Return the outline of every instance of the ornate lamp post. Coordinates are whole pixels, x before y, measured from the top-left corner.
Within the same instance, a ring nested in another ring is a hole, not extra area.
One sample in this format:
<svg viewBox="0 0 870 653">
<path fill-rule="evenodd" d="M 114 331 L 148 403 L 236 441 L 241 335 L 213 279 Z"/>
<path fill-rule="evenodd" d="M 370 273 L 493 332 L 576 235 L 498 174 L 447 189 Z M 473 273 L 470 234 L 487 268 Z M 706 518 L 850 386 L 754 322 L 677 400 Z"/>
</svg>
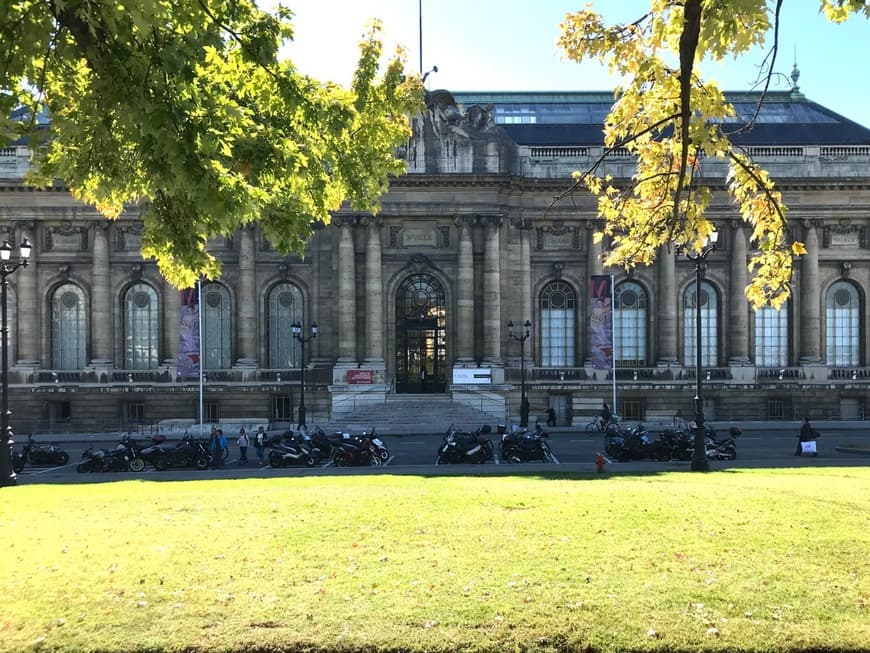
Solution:
<svg viewBox="0 0 870 653">
<path fill-rule="evenodd" d="M 8 277 L 19 268 L 27 266 L 32 248 L 28 240 L 24 238 L 19 247 L 19 261 L 10 263 L 13 248 L 7 240 L 0 247 L 0 284 L 3 288 L 0 292 L 0 304 L 2 304 L 2 405 L 0 405 L 0 486 L 16 485 L 16 476 L 12 464 L 12 430 L 9 423 L 8 394 L 8 332 L 7 299 Z"/>
<path fill-rule="evenodd" d="M 701 375 L 702 359 L 701 337 L 702 333 L 701 302 L 701 282 L 707 256 L 716 249 L 719 234 L 714 230 L 700 252 L 692 252 L 684 250 L 685 256 L 694 263 L 696 277 L 695 281 L 696 291 L 695 303 L 696 313 L 696 335 L 695 339 L 696 357 L 695 365 L 696 379 L 696 390 L 694 399 L 696 431 L 691 467 L 691 471 L 710 471 L 709 463 L 706 453 L 706 436 L 704 422 L 704 418 Z"/>
<path fill-rule="evenodd" d="M 302 333 L 302 325 L 298 322 L 294 322 L 291 327 L 293 338 L 297 340 L 300 344 L 300 370 L 301 374 L 300 397 L 300 401 L 298 415 L 298 427 L 306 427 L 306 411 L 304 398 L 305 380 L 305 358 L 304 354 L 305 348 L 305 344 L 317 336 L 317 332 L 318 328 L 316 322 L 311 323 L 311 335 L 306 337 Z"/>
<path fill-rule="evenodd" d="M 521 396 L 520 419 L 520 427 L 528 427 L 528 421 L 529 405 L 526 397 L 525 380 L 525 365 L 524 346 L 525 342 L 530 336 L 531 321 L 526 320 L 524 324 L 524 333 L 518 336 L 513 334 L 513 329 L 514 325 L 512 321 L 508 321 L 508 336 L 513 339 L 519 341 L 521 346 Z"/>
</svg>

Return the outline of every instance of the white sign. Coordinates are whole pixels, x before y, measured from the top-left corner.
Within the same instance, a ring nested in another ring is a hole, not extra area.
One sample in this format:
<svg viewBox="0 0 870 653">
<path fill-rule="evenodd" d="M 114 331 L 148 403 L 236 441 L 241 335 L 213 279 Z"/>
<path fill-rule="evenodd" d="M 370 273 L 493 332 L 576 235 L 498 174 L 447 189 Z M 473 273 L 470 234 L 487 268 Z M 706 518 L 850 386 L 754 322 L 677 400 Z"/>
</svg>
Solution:
<svg viewBox="0 0 870 653">
<path fill-rule="evenodd" d="M 453 373 L 453 384 L 492 384 L 491 368 L 454 368 Z"/>
</svg>

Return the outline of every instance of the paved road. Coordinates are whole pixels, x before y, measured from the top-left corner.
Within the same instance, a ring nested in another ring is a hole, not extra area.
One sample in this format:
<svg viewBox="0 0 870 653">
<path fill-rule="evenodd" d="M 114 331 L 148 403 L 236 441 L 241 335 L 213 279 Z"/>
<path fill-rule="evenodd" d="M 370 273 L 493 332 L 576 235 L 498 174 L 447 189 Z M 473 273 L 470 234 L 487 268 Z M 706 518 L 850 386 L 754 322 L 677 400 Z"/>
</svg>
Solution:
<svg viewBox="0 0 870 653">
<path fill-rule="evenodd" d="M 268 466 L 258 467 L 255 462 L 244 466 L 239 464 L 237 447 L 232 446 L 225 470 L 177 470 L 158 472 L 149 466 L 144 472 L 78 474 L 75 469 L 83 450 L 91 446 L 112 447 L 118 438 L 110 435 L 38 437 L 39 442 L 55 441 L 70 454 L 70 464 L 60 467 L 28 467 L 18 475 L 18 484 L 97 482 L 139 477 L 155 480 L 171 480 L 228 477 L 379 473 L 408 474 L 508 474 L 526 471 L 596 472 L 595 457 L 603 448 L 603 436 L 569 429 L 555 429 L 550 438 L 554 459 L 550 464 L 532 463 L 513 465 L 500 460 L 497 451 L 494 461 L 481 465 L 465 465 L 435 466 L 437 451 L 441 441 L 441 435 L 383 436 L 392 456 L 382 468 L 336 468 L 331 461 L 324 461 L 312 468 L 301 467 L 274 469 Z M 774 428 L 767 424 L 746 425 L 738 443 L 738 459 L 730 462 L 711 461 L 711 469 L 771 467 L 870 466 L 870 455 L 855 452 L 870 452 L 870 428 L 857 428 L 839 423 L 828 423 L 818 427 L 822 434 L 818 442 L 819 453 L 818 457 L 794 457 L 796 437 L 790 428 Z M 689 470 L 691 463 L 682 461 L 658 462 L 637 461 L 625 463 L 612 462 L 606 465 L 606 472 L 643 472 Z M 249 448 L 249 458 L 255 460 L 253 450 Z"/>
</svg>

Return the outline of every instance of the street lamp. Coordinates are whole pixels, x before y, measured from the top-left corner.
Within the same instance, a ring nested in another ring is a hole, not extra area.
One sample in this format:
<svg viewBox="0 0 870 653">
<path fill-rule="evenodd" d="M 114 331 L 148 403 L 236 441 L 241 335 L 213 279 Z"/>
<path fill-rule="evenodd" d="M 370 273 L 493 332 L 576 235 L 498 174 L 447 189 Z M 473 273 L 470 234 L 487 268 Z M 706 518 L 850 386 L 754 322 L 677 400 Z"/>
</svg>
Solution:
<svg viewBox="0 0 870 653">
<path fill-rule="evenodd" d="M 694 447 L 691 463 L 691 471 L 710 471 L 709 463 L 706 453 L 706 436 L 704 424 L 704 418 L 701 375 L 702 359 L 701 337 L 702 333 L 701 304 L 701 282 L 707 256 L 716 249 L 719 235 L 717 231 L 713 231 L 699 252 L 684 251 L 685 256 L 694 263 L 696 277 L 695 281 L 696 291 L 695 303 L 696 313 L 696 336 L 695 340 L 696 356 L 696 391 L 694 399 L 696 429 Z"/>
<path fill-rule="evenodd" d="M 19 261 L 10 263 L 13 248 L 7 240 L 0 247 L 0 276 L 2 288 L 0 292 L 0 302 L 2 306 L 2 356 L 2 401 L 0 408 L 0 486 L 16 485 L 16 476 L 12 464 L 12 431 L 9 423 L 8 392 L 8 342 L 7 301 L 8 277 L 19 268 L 27 266 L 32 248 L 28 240 L 24 238 L 19 247 Z"/>
<path fill-rule="evenodd" d="M 300 369 L 301 373 L 300 400 L 298 415 L 298 427 L 306 427 L 306 412 L 304 399 L 305 379 L 305 358 L 304 356 L 305 344 L 317 336 L 317 332 L 318 328 L 316 322 L 311 323 L 311 335 L 307 337 L 302 334 L 302 325 L 296 320 L 291 326 L 293 338 L 297 340 L 300 344 Z"/>
<path fill-rule="evenodd" d="M 525 342 L 530 336 L 531 321 L 526 320 L 524 324 L 524 333 L 518 336 L 513 334 L 513 329 L 514 325 L 512 321 L 508 321 L 508 337 L 520 342 L 521 348 L 521 396 L 520 419 L 520 426 L 524 428 L 528 426 L 528 421 L 529 405 L 526 397 L 525 380 L 525 365 L 524 346 Z"/>
</svg>

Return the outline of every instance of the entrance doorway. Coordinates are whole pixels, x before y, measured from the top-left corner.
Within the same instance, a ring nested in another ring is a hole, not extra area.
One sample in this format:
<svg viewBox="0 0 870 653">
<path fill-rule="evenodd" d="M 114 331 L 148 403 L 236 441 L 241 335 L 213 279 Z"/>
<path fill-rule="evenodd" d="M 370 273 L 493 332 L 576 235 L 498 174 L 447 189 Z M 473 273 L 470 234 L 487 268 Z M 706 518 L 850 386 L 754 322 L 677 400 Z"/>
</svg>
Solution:
<svg viewBox="0 0 870 653">
<path fill-rule="evenodd" d="M 445 297 L 443 288 L 437 279 L 428 274 L 416 274 L 407 278 L 399 287 L 396 297 L 396 393 L 440 393 L 446 390 L 446 318 Z"/>
</svg>

